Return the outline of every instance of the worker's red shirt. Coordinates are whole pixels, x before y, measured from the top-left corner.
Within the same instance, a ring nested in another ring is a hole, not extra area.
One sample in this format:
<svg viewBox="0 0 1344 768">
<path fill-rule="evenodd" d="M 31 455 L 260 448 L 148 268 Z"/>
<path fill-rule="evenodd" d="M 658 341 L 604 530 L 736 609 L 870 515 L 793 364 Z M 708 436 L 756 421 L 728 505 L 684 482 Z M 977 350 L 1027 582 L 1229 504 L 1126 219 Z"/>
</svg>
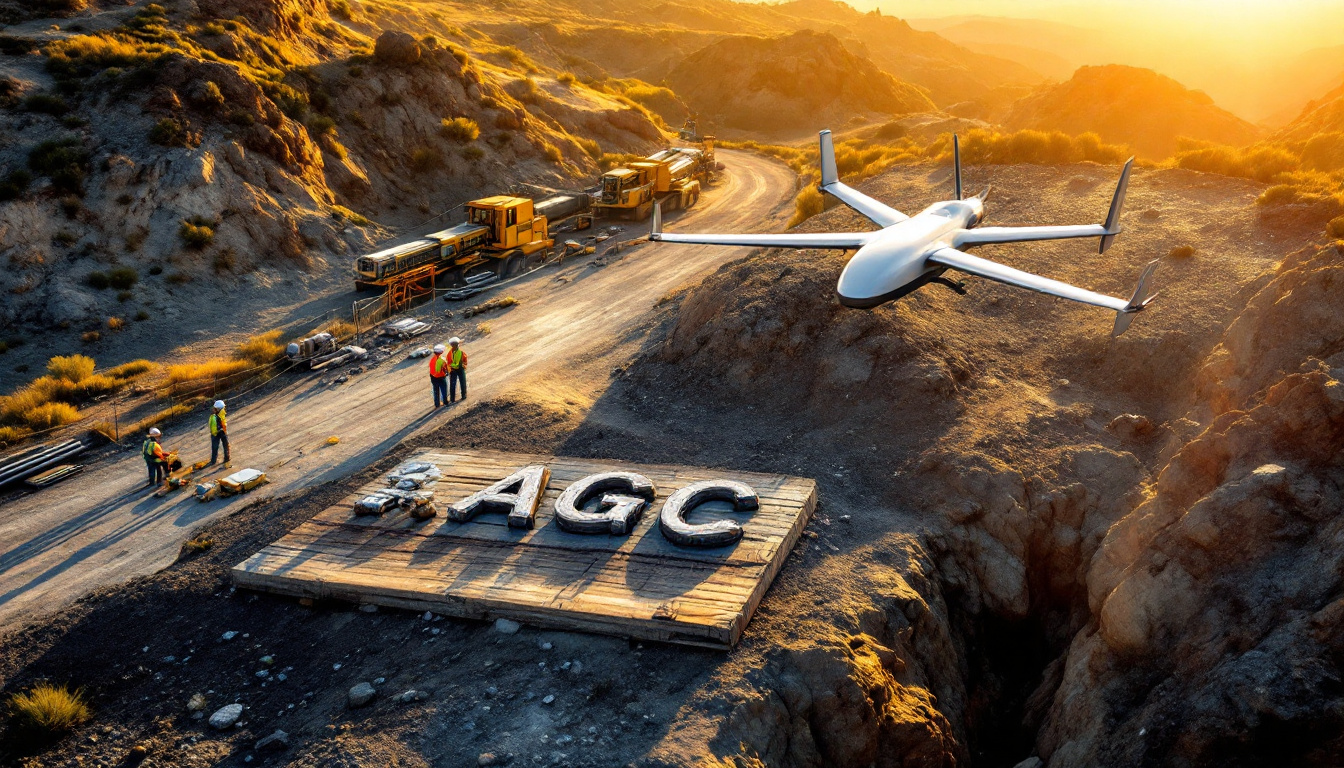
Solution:
<svg viewBox="0 0 1344 768">
<path fill-rule="evenodd" d="M 436 378 L 445 378 L 448 372 L 448 366 L 447 359 L 441 355 L 436 353 L 431 358 L 429 362 L 429 369 L 431 377 Z"/>
</svg>

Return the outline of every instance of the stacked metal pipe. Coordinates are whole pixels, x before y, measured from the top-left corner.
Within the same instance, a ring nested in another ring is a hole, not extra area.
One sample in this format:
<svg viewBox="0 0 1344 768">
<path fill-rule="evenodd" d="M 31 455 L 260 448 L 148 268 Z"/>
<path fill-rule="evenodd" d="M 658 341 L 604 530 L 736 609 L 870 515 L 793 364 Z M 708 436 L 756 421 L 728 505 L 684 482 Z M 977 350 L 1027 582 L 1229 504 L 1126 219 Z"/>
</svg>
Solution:
<svg viewBox="0 0 1344 768">
<path fill-rule="evenodd" d="M 0 487 L 39 473 L 48 468 L 64 463 L 69 459 L 86 450 L 86 446 L 78 440 L 71 439 L 61 442 L 36 446 L 0 460 Z"/>
</svg>

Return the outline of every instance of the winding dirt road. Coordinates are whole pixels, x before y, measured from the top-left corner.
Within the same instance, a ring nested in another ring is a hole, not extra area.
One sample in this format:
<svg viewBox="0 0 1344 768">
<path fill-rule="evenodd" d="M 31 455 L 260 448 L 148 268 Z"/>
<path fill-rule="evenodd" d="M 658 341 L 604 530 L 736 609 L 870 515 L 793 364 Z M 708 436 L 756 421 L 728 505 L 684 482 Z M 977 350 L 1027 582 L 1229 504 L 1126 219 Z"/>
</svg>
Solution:
<svg viewBox="0 0 1344 768">
<path fill-rule="evenodd" d="M 374 462 L 396 443 L 441 424 L 461 410 L 446 409 L 433 416 L 424 360 L 404 361 L 404 352 L 342 386 L 319 386 L 317 375 L 296 376 L 268 394 L 232 409 L 230 424 L 236 467 L 265 468 L 271 483 L 244 496 L 200 505 L 187 491 L 159 499 L 143 488 L 146 470 L 137 450 L 129 451 L 55 487 L 0 507 L 0 635 L 95 591 L 171 565 L 194 529 L 255 501 L 338 479 Z M 643 244 L 625 252 L 622 260 L 604 268 L 588 267 L 585 258 L 560 270 L 543 269 L 507 289 L 522 302 L 504 314 L 487 317 L 493 332 L 469 344 L 471 400 L 486 400 L 527 376 L 571 359 L 589 359 L 610 350 L 646 317 L 660 297 L 743 253 L 721 248 Z M 794 176 L 784 165 L 752 154 L 719 151 L 728 171 L 695 208 L 670 220 L 671 227 L 709 231 L 777 231 L 781 226 L 793 195 Z M 165 435 L 165 443 L 193 461 L 209 450 L 204 413 L 198 425 Z M 338 446 L 324 443 L 331 434 L 341 436 Z M 441 313 L 442 303 L 421 312 Z"/>
</svg>

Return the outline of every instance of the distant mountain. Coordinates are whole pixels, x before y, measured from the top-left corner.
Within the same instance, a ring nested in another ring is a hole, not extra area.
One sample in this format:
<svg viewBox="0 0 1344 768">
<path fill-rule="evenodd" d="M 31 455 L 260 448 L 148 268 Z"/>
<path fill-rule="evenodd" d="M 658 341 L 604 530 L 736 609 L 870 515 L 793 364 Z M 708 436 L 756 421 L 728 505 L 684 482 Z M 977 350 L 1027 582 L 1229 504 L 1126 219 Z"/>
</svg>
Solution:
<svg viewBox="0 0 1344 768">
<path fill-rule="evenodd" d="M 872 62 L 851 52 L 834 35 L 803 30 L 783 37 L 728 37 L 686 57 L 667 75 L 666 82 L 701 117 L 722 127 L 744 131 L 785 131 L 812 130 L 844 122 L 857 115 L 897 115 L 937 109 L 923 91 L 878 69 Z"/>
<path fill-rule="evenodd" d="M 1283 129 L 1280 135 L 1286 138 L 1308 138 L 1315 133 L 1336 132 L 1344 132 L 1344 81 L 1339 86 L 1322 97 L 1309 103 L 1295 120 Z"/>
<path fill-rule="evenodd" d="M 1067 82 L 1042 88 L 1014 104 L 1002 121 L 1011 129 L 1058 130 L 1073 134 L 1096 132 L 1107 142 L 1127 143 L 1143 155 L 1152 158 L 1166 158 L 1176 150 L 1179 137 L 1236 145 L 1253 142 L 1260 132 L 1255 126 L 1218 107 L 1205 93 L 1188 89 L 1174 80 L 1151 70 L 1117 65 L 1080 68 Z"/>
</svg>

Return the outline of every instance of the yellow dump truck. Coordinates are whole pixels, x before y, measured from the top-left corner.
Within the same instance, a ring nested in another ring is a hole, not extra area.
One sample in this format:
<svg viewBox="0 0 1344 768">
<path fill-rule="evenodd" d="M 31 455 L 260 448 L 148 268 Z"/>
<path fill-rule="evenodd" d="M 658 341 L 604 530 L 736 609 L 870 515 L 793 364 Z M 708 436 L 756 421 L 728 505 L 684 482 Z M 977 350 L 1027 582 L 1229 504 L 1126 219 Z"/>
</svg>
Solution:
<svg viewBox="0 0 1344 768">
<path fill-rule="evenodd" d="M 593 204 L 595 212 L 609 216 L 639 220 L 648 219 L 655 203 L 660 203 L 664 211 L 691 207 L 697 202 L 702 187 L 716 168 L 712 136 L 701 138 L 699 147 L 676 147 L 665 149 L 646 158 L 608 171 L 602 175 L 600 192 Z"/>
<path fill-rule="evenodd" d="M 548 223 L 586 212 L 590 206 L 588 194 L 556 194 L 536 201 L 529 198 L 501 195 L 479 199 L 466 204 L 466 222 L 406 243 L 357 258 L 355 265 L 355 290 L 383 289 L 410 276 L 428 277 L 436 282 L 450 285 L 465 284 L 468 273 L 492 272 L 501 279 L 517 274 L 530 263 L 541 259 L 554 244 Z"/>
</svg>

